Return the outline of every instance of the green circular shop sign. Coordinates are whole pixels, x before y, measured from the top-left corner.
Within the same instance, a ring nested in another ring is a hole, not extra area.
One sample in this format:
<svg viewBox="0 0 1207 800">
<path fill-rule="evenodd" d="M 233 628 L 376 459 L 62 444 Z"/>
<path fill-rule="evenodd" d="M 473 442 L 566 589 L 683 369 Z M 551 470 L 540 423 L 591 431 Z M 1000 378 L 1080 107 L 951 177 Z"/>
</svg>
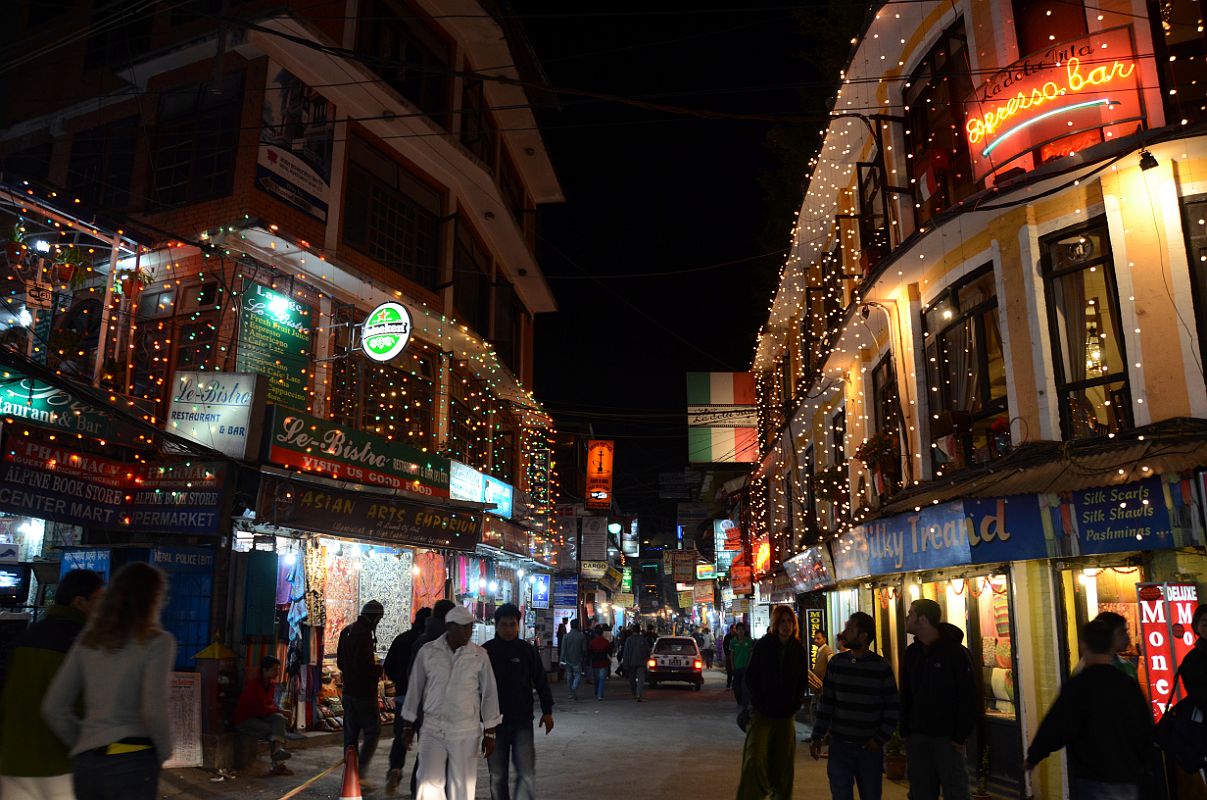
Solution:
<svg viewBox="0 0 1207 800">
<path fill-rule="evenodd" d="M 362 347 L 367 357 L 375 361 L 384 362 L 394 358 L 404 350 L 410 339 L 412 322 L 410 313 L 404 306 L 395 302 L 386 302 L 374 309 L 365 320 L 362 327 Z"/>
</svg>

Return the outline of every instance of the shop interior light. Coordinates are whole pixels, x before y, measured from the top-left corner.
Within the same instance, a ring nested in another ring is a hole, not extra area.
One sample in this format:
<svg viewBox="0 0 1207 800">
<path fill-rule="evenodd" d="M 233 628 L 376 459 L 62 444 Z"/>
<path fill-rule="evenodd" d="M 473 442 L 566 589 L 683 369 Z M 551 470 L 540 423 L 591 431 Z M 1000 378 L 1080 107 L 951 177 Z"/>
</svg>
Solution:
<svg viewBox="0 0 1207 800">
<path fill-rule="evenodd" d="M 487 580 L 484 578 L 480 578 L 478 583 L 479 589 L 485 589 L 487 586 Z"/>
<path fill-rule="evenodd" d="M 521 568 L 517 572 L 518 577 L 521 579 L 525 576 L 525 570 Z"/>
<path fill-rule="evenodd" d="M 490 581 L 489 588 L 491 592 L 497 591 L 498 587 L 498 583 L 495 581 Z"/>
</svg>

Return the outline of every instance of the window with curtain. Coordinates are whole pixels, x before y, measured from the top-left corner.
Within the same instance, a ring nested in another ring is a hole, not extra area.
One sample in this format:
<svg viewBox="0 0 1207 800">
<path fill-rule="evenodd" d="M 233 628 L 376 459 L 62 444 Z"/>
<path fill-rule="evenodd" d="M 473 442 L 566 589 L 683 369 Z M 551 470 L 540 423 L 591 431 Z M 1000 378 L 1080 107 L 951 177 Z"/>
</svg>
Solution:
<svg viewBox="0 0 1207 800">
<path fill-rule="evenodd" d="M 962 19 L 942 34 L 939 40 L 915 68 L 902 92 L 905 107 L 907 152 L 910 156 L 909 174 L 915 193 L 919 222 L 925 224 L 935 215 L 973 193 L 976 189 L 964 127 L 963 103 L 973 90 L 964 23 Z"/>
<path fill-rule="evenodd" d="M 1200 358 L 1207 354 L 1207 195 L 1199 195 L 1192 198 L 1186 198 L 1182 200 L 1183 230 L 1185 231 L 1195 313 L 1195 328 L 1198 334 Z"/>
<path fill-rule="evenodd" d="M 1119 316 L 1119 302 L 1105 217 L 1046 238 L 1042 242 L 1049 327 L 1064 437 L 1070 439 L 1109 435 L 1131 427 L 1131 403 L 1127 375 L 1127 362 Z"/>
<path fill-rule="evenodd" d="M 926 354 L 927 387 L 929 395 L 932 464 L 937 476 L 948 470 L 985 462 L 1004 454 L 1009 446 L 1009 417 L 1007 406 L 1005 362 L 999 326 L 999 313 L 992 265 L 988 265 L 943 291 L 924 311 L 923 320 Z"/>
<path fill-rule="evenodd" d="M 243 103 L 243 72 L 225 74 L 218 85 L 202 83 L 165 91 L 160 96 L 151 150 L 153 204 L 158 207 L 172 207 L 228 196 L 232 190 Z"/>
</svg>

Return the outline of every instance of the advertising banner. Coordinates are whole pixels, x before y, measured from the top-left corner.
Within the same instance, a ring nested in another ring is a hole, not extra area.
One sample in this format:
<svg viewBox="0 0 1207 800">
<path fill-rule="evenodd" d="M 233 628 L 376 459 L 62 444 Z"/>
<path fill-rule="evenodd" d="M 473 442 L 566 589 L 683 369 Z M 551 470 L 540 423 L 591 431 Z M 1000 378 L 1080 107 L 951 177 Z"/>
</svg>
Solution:
<svg viewBox="0 0 1207 800">
<path fill-rule="evenodd" d="M 804 613 L 804 623 L 801 637 L 808 649 L 809 669 L 813 670 L 816 665 L 816 660 L 820 648 L 814 641 L 814 635 L 824 628 L 824 609 L 818 608 L 805 608 Z M 811 673 L 809 678 L 811 687 L 815 678 Z M 813 689 L 820 689 L 820 684 Z"/>
<path fill-rule="evenodd" d="M 268 381 L 267 402 L 301 412 L 310 405 L 307 391 L 310 381 L 314 310 L 309 306 L 250 279 L 244 279 L 240 299 L 239 334 L 235 372 L 260 374 Z"/>
<path fill-rule="evenodd" d="M 110 417 L 94 404 L 88 403 L 53 385 L 37 380 L 9 367 L 4 367 L 0 372 L 0 417 L 11 418 L 66 433 L 79 433 L 110 438 L 113 426 Z"/>
<path fill-rule="evenodd" d="M 694 464 L 735 463 L 755 463 L 758 459 L 757 423 L 754 374 L 749 372 L 718 372 L 714 373 L 688 372 L 687 376 L 688 450 L 688 462 Z"/>
<path fill-rule="evenodd" d="M 696 580 L 696 566 L 698 562 L 698 554 L 696 550 L 678 550 L 672 552 L 672 575 L 675 582 L 692 583 Z"/>
<path fill-rule="evenodd" d="M 607 574 L 609 567 L 608 563 L 604 561 L 585 560 L 581 562 L 581 574 L 584 579 L 594 580 L 598 580 L 602 578 Z"/>
<path fill-rule="evenodd" d="M 1142 639 L 1141 643 L 1144 660 L 1147 693 L 1150 700 L 1154 723 L 1160 720 L 1169 705 L 1184 696 L 1180 688 L 1173 686 L 1177 666 L 1195 645 L 1196 635 L 1192 627 L 1193 615 L 1198 601 L 1196 584 L 1171 583 L 1137 583 Z"/>
<path fill-rule="evenodd" d="M 256 187 L 323 223 L 327 222 L 334 134 L 335 106 L 277 63 L 270 61 L 268 65 L 256 175 Z"/>
<path fill-rule="evenodd" d="M 786 575 L 791 580 L 796 593 L 805 593 L 815 591 L 831 585 L 835 582 L 834 574 L 829 555 L 824 545 L 815 545 L 796 556 L 783 562 Z"/>
<path fill-rule="evenodd" d="M 627 566 L 622 568 L 622 578 L 620 590 L 622 592 L 632 592 L 632 568 Z"/>
<path fill-rule="evenodd" d="M 717 569 L 714 564 L 698 563 L 696 566 L 696 579 L 700 581 L 709 581 L 714 580 L 717 576 Z"/>
<path fill-rule="evenodd" d="M 326 488 L 302 482 L 287 482 L 263 476 L 257 517 L 274 524 L 338 536 L 367 539 L 410 546 L 474 552 L 481 536 L 482 516 L 480 512 L 449 509 L 383 495 Z"/>
<path fill-rule="evenodd" d="M 121 462 L 59 446 L 57 442 L 43 441 L 39 436 L 18 435 L 20 431 L 9 425 L 3 432 L 3 457 L 0 463 L 0 511 L 32 516 L 95 529 L 157 531 L 172 533 L 212 535 L 221 532 L 225 497 L 224 464 L 198 462 L 151 465 Z"/>
<path fill-rule="evenodd" d="M 573 608 L 577 607 L 578 587 L 577 578 L 572 576 L 568 577 L 558 576 L 553 579 L 553 603 L 556 608 Z"/>
<path fill-rule="evenodd" d="M 751 595 L 754 590 L 753 585 L 752 568 L 745 565 L 734 565 L 731 570 L 730 577 L 731 585 L 735 595 Z"/>
<path fill-rule="evenodd" d="M 167 425 L 169 431 L 238 460 L 257 460 L 259 453 L 259 437 L 264 414 L 265 387 L 259 375 L 244 373 L 226 373 L 179 371 L 174 376 Z"/>
<path fill-rule="evenodd" d="M 535 609 L 548 609 L 550 606 L 550 576 L 543 573 L 539 573 L 533 576 L 532 589 L 532 604 Z"/>
<path fill-rule="evenodd" d="M 1035 150 L 1037 166 L 1059 156 L 1076 152 L 1115 136 L 1130 134 L 1145 120 L 1137 58 L 1130 25 L 1092 32 L 1089 36 L 1052 44 L 1009 65 L 982 82 L 964 103 L 966 136 L 972 160 L 974 179 L 979 181 L 989 173 L 1021 165 L 1015 160 Z M 935 186 L 922 186 L 922 190 L 934 192 Z"/>
<path fill-rule="evenodd" d="M 1054 500 L 1053 516 L 1055 532 L 1054 554 L 1067 557 L 1094 554 L 1175 548 L 1200 544 L 1194 530 L 1189 482 L 1174 475 L 1154 477 L 1130 484 L 1045 496 Z"/>
<path fill-rule="evenodd" d="M 613 600 L 613 605 L 625 609 L 636 607 L 636 602 L 634 594 L 621 592 L 614 595 Z"/>
<path fill-rule="evenodd" d="M 450 462 L 449 496 L 455 499 L 494 505 L 494 509 L 487 509 L 488 514 L 507 519 L 512 518 L 514 493 L 513 486 L 454 460 Z"/>
<path fill-rule="evenodd" d="M 681 610 L 688 611 L 694 606 L 694 592 L 689 590 L 690 591 L 681 591 L 677 593 L 678 604 Z"/>
<path fill-rule="evenodd" d="M 695 602 L 700 603 L 712 603 L 714 599 L 714 594 L 715 584 L 711 581 L 699 581 L 694 584 L 693 589 Z"/>
<path fill-rule="evenodd" d="M 265 436 L 265 460 L 270 463 L 331 478 L 401 490 L 433 497 L 449 497 L 450 477 L 450 460 L 374 434 L 363 432 L 306 414 L 273 406 L 269 413 Z"/>
<path fill-rule="evenodd" d="M 614 593 L 619 589 L 623 575 L 620 570 L 613 566 L 608 566 L 604 575 L 598 579 L 600 584 L 610 592 Z"/>
<path fill-rule="evenodd" d="M 769 535 L 764 534 L 756 538 L 752 544 L 753 576 L 756 579 L 760 579 L 769 573 L 771 566 L 771 545 Z"/>
<path fill-rule="evenodd" d="M 482 543 L 520 556 L 529 557 L 531 553 L 531 535 L 529 531 L 517 525 L 488 515 L 484 519 Z"/>
<path fill-rule="evenodd" d="M 614 442 L 606 440 L 592 440 L 588 442 L 586 481 L 587 508 L 610 509 L 612 500 Z"/>
<path fill-rule="evenodd" d="M 580 521 L 582 536 L 580 558 L 593 561 L 605 561 L 607 557 L 607 517 L 581 517 Z"/>
</svg>

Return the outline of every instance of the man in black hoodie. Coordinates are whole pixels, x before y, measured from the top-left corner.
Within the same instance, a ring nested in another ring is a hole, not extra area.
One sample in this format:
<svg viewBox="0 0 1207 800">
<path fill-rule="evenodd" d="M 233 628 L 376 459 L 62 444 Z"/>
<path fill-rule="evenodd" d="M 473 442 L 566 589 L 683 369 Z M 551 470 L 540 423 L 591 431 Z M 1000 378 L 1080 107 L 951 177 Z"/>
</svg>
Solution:
<svg viewBox="0 0 1207 800">
<path fill-rule="evenodd" d="M 412 627 L 395 638 L 390 647 L 383 665 L 384 674 L 394 683 L 396 711 L 394 723 L 393 740 L 389 756 L 389 770 L 387 774 L 387 792 L 393 793 L 400 783 L 405 760 L 406 749 L 403 743 L 404 721 L 401 714 L 408 682 L 411 662 L 411 651 L 414 644 L 421 636 L 432 610 L 426 607 L 419 610 L 414 618 Z"/>
<path fill-rule="evenodd" d="M 906 630 L 915 640 L 906 648 L 901 665 L 901 732 L 906 741 L 911 800 L 937 800 L 941 790 L 944 800 L 966 800 L 969 795 L 969 782 L 966 764 L 966 740 L 974 728 L 979 711 L 978 694 L 971 656 L 962 644 L 959 629 L 941 622 L 941 607 L 932 599 L 913 600 L 906 618 Z"/>
<path fill-rule="evenodd" d="M 492 800 L 535 800 L 535 755 L 533 731 L 533 692 L 534 688 L 540 700 L 542 715 L 540 723 L 549 735 L 553 728 L 553 700 L 544 667 L 537 649 L 531 643 L 519 638 L 520 611 L 514 604 L 506 603 L 495 611 L 495 638 L 483 645 L 492 663 L 503 721 L 496 729 L 496 747 L 488 758 Z M 510 784 L 509 766 L 514 766 L 514 792 Z"/>
<path fill-rule="evenodd" d="M 1066 748 L 1073 796 L 1081 798 L 1129 798 L 1139 800 L 1153 744 L 1152 720 L 1147 702 L 1137 682 L 1115 666 L 1114 631 L 1109 622 L 1094 620 L 1083 626 L 1081 637 L 1086 667 L 1069 679 L 1040 725 L 1028 750 L 1024 766 L 1029 771 L 1056 749 Z"/>
<path fill-rule="evenodd" d="M 760 639 L 754 646 L 745 677 L 750 695 L 752 713 L 746 732 L 737 800 L 762 800 L 770 793 L 778 800 L 786 800 L 792 796 L 796 742 L 794 718 L 808 685 L 808 656 L 799 638 L 795 614 L 788 606 L 776 606 L 772 612 L 770 633 Z"/>
</svg>

